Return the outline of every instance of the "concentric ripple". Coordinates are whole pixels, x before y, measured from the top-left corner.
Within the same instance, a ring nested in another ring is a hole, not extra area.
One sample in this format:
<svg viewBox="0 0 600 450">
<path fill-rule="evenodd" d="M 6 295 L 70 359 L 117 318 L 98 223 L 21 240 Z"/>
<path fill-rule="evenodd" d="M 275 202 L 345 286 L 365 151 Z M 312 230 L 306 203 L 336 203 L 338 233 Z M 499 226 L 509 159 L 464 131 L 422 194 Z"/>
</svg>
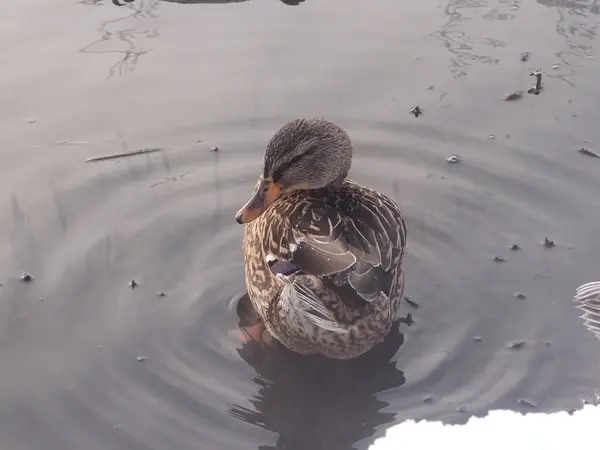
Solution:
<svg viewBox="0 0 600 450">
<path fill-rule="evenodd" d="M 196 143 L 138 157 L 84 164 L 72 171 L 61 171 L 61 161 L 28 170 L 57 174 L 32 196 L 14 194 L 2 220 L 9 233 L 9 245 L 3 248 L 0 259 L 10 275 L 1 289 L 0 335 L 3 375 L 0 387 L 0 432 L 10 448 L 51 449 L 148 449 L 347 448 L 359 441 L 366 446 L 381 427 L 405 418 L 441 418 L 454 421 L 498 407 L 556 409 L 576 406 L 590 381 L 586 364 L 596 364 L 587 343 L 569 296 L 575 280 L 579 241 L 553 222 L 553 209 L 591 221 L 596 213 L 569 200 L 584 190 L 600 188 L 600 180 L 578 177 L 576 169 L 504 144 L 424 125 L 333 118 L 348 129 L 356 144 L 352 178 L 394 195 L 404 209 L 408 223 L 407 292 L 421 307 L 405 306 L 413 318 L 400 324 L 382 345 L 356 361 L 337 362 L 316 358 L 300 358 L 283 351 L 267 352 L 253 344 L 242 345 L 230 336 L 238 320 L 227 302 L 244 292 L 240 226 L 233 220 L 234 213 L 250 193 L 259 170 L 265 142 L 286 118 L 253 120 L 251 126 L 227 121 L 205 125 L 205 129 L 225 136 L 217 152 L 209 152 L 209 144 Z M 441 142 L 461 142 L 461 164 L 447 164 Z M 552 250 L 539 244 L 547 233 L 559 243 Z M 18 279 L 23 270 L 35 277 L 29 284 Z M 534 173 L 525 168 L 532 164 L 545 169 Z M 509 250 L 517 242 L 521 251 Z"/>
</svg>

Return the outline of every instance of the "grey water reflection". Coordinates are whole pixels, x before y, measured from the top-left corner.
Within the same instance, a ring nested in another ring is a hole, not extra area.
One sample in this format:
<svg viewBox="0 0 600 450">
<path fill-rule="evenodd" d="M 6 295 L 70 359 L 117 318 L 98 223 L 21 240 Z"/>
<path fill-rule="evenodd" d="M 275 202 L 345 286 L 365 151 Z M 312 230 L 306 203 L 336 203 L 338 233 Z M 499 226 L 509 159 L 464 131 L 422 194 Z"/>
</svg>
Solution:
<svg viewBox="0 0 600 450">
<path fill-rule="evenodd" d="M 484 47 L 498 47 L 505 46 L 506 42 L 486 36 L 476 36 L 468 34 L 465 24 L 474 20 L 496 20 L 509 21 L 514 19 L 520 7 L 520 0 L 490 2 L 486 0 L 451 0 L 444 6 L 444 13 L 447 18 L 446 22 L 433 35 L 442 41 L 444 46 L 451 54 L 451 72 L 456 79 L 468 75 L 467 69 L 474 63 L 498 64 L 499 59 L 485 54 Z"/>
<path fill-rule="evenodd" d="M 389 389 L 396 389 L 405 383 L 404 374 L 396 368 L 395 356 L 405 340 L 399 325 L 407 320 L 401 319 L 382 343 L 366 354 L 356 360 L 338 361 L 317 357 L 302 357 L 280 348 L 273 352 L 266 352 L 256 343 L 250 342 L 237 351 L 240 357 L 257 371 L 253 381 L 258 387 L 258 394 L 250 400 L 254 410 L 238 405 L 233 405 L 228 414 L 238 419 L 276 433 L 278 437 L 275 445 L 258 445 L 259 450 L 301 450 L 310 449 L 345 450 L 353 447 L 357 442 L 373 436 L 378 428 L 395 420 L 395 412 L 383 410 L 389 404 L 376 396 Z M 244 294 L 239 303 L 249 303 L 248 297 Z M 247 318 L 240 316 L 240 324 Z M 250 310 L 242 305 L 239 309 Z"/>
<path fill-rule="evenodd" d="M 121 76 L 134 71 L 141 57 L 148 53 L 151 49 L 144 46 L 147 40 L 155 38 L 159 35 L 157 28 L 152 26 L 152 20 L 156 18 L 156 9 L 158 5 L 158 0 L 138 0 L 127 3 L 123 9 L 127 11 L 126 15 L 103 22 L 98 29 L 101 35 L 98 39 L 80 49 L 80 53 L 93 54 L 116 54 L 117 58 L 114 64 L 109 67 L 107 78 L 111 78 L 115 75 Z M 97 2 L 89 3 L 84 3 L 97 5 Z"/>
<path fill-rule="evenodd" d="M 234 3 L 240 3 L 250 1 L 248 0 L 162 0 L 160 1 L 172 3 L 191 4 L 213 4 Z M 294 6 L 304 2 L 306 0 L 279 0 L 285 4 Z"/>
<path fill-rule="evenodd" d="M 593 59 L 592 50 L 592 42 L 597 36 L 600 23 L 596 17 L 600 12 L 600 6 L 597 0 L 578 1 L 558 0 L 537 0 L 538 4 L 555 10 L 558 16 L 555 26 L 556 31 L 565 41 L 568 49 L 556 51 L 555 55 L 563 66 L 574 66 L 580 64 L 585 60 Z M 550 78 L 557 78 L 575 87 L 571 71 L 567 72 L 549 73 Z"/>
</svg>

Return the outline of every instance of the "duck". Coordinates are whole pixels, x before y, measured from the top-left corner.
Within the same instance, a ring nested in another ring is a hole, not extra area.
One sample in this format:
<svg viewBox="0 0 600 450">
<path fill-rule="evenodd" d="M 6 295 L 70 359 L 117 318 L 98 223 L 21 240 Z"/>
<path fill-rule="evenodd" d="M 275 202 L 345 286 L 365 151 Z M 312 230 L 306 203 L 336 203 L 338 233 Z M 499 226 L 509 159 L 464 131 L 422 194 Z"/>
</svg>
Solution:
<svg viewBox="0 0 600 450">
<path fill-rule="evenodd" d="M 574 299 L 577 307 L 583 311 L 582 315 L 580 317 L 587 329 L 593 333 L 600 340 L 600 281 L 592 282 L 586 283 L 576 288 Z"/>
<path fill-rule="evenodd" d="M 364 354 L 385 338 L 396 320 L 404 291 L 403 259 L 406 247 L 407 231 L 402 211 L 391 197 L 346 178 L 351 168 L 353 146 L 347 132 L 338 125 L 324 118 L 310 117 L 296 119 L 286 123 L 273 135 L 266 147 L 263 167 L 250 198 L 235 216 L 237 222 L 244 225 L 243 246 L 245 282 L 249 299 L 258 316 L 258 321 L 246 330 L 247 336 L 268 346 L 282 345 L 291 351 L 301 355 L 320 355 L 334 359 L 351 359 Z"/>
</svg>

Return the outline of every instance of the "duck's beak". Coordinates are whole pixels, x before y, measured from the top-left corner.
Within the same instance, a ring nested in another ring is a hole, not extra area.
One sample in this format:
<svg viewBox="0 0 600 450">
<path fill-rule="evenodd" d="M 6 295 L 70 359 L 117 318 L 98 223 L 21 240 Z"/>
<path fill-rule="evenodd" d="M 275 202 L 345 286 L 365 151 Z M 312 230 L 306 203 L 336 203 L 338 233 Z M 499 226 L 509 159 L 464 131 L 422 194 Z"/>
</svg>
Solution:
<svg viewBox="0 0 600 450">
<path fill-rule="evenodd" d="M 257 218 L 274 202 L 281 192 L 281 188 L 279 184 L 271 179 L 264 179 L 260 178 L 258 182 L 253 195 L 249 201 L 238 211 L 235 217 L 236 221 L 240 224 L 251 222 Z"/>
</svg>

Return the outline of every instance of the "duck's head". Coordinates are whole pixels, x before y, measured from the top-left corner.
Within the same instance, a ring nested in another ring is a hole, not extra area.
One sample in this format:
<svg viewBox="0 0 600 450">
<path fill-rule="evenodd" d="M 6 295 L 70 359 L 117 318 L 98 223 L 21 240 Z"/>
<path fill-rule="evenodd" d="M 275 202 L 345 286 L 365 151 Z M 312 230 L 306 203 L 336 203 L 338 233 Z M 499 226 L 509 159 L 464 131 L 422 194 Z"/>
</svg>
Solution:
<svg viewBox="0 0 600 450">
<path fill-rule="evenodd" d="M 350 170 L 352 155 L 352 145 L 347 133 L 337 125 L 324 119 L 312 118 L 308 119 L 297 119 L 287 123 L 275 133 L 268 144 L 265 154 L 264 167 L 256 185 L 253 197 L 236 213 L 236 221 L 241 224 L 250 222 L 258 217 L 282 194 L 301 189 L 318 189 L 328 186 L 334 186 L 342 182 Z"/>
</svg>

